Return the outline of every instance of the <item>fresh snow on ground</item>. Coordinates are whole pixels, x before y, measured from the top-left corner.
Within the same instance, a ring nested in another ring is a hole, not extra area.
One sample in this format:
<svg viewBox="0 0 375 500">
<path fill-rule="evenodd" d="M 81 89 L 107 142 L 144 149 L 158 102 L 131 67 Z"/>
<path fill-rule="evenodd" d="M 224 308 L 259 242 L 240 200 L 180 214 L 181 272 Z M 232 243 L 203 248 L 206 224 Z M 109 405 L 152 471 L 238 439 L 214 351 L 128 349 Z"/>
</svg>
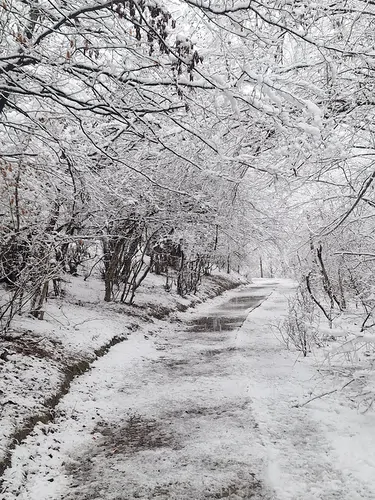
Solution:
<svg viewBox="0 0 375 500">
<path fill-rule="evenodd" d="M 287 299 L 294 291 L 293 282 L 286 280 L 255 280 L 253 285 L 228 292 L 191 312 L 181 313 L 170 322 L 156 322 L 150 331 L 139 330 L 95 362 L 91 370 L 75 380 L 58 406 L 52 423 L 38 425 L 32 434 L 14 450 L 11 467 L 4 473 L 3 500 L 98 500 L 153 499 L 200 500 L 214 498 L 246 498 L 274 500 L 375 500 L 375 415 L 370 411 L 364 414 L 348 401 L 344 390 L 306 402 L 314 396 L 344 385 L 346 381 L 317 373 L 315 357 L 304 359 L 295 352 L 288 352 L 276 336 L 273 326 L 286 314 Z M 248 291 L 255 301 L 247 318 L 241 327 L 229 332 L 218 325 L 215 332 L 198 328 L 200 318 L 217 315 L 221 305 L 226 317 L 237 316 L 233 301 L 242 299 Z"/>
</svg>

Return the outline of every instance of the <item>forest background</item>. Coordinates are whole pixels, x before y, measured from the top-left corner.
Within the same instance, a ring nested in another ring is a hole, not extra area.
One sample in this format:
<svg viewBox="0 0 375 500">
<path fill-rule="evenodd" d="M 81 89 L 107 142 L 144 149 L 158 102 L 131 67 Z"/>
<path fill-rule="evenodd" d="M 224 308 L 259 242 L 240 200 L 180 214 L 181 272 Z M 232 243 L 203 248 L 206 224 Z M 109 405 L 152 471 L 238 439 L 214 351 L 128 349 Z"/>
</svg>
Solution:
<svg viewBox="0 0 375 500">
<path fill-rule="evenodd" d="M 42 320 L 44 303 L 48 293 L 61 294 L 66 273 L 76 274 L 82 261 L 90 262 L 87 273 L 101 272 L 104 300 L 133 303 L 139 286 L 150 270 L 166 275 L 165 288 L 175 286 L 181 295 L 196 291 L 202 276 L 216 269 L 238 271 L 250 276 L 260 272 L 266 276 L 293 275 L 299 283 L 303 315 L 316 306 L 330 323 L 354 301 L 361 315 L 361 332 L 373 326 L 374 292 L 374 140 L 375 1 L 367 0 L 323 1 L 279 0 L 263 2 L 244 0 L 119 1 L 74 0 L 3 0 L 0 8 L 0 276 L 3 287 L 0 308 L 1 329 L 8 329 L 14 316 L 25 311 Z"/>
</svg>

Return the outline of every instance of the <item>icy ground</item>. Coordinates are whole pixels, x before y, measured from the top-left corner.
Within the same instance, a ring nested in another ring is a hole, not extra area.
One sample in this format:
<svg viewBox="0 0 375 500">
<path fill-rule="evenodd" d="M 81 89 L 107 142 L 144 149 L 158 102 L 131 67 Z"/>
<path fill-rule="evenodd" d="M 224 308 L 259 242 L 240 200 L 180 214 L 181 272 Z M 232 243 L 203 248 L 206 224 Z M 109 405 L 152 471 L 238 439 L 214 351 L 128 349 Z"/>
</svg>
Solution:
<svg viewBox="0 0 375 500">
<path fill-rule="evenodd" d="M 247 288 L 252 298 L 248 317 L 241 327 L 237 327 L 235 318 L 243 313 L 244 288 L 232 291 L 206 305 L 199 305 L 194 312 L 180 314 L 180 321 L 159 328 L 153 336 L 137 333 L 110 349 L 108 354 L 96 361 L 91 371 L 76 379 L 59 405 L 53 423 L 40 425 L 14 452 L 12 466 L 5 473 L 3 500 L 105 500 L 156 499 L 197 500 L 218 498 L 268 500 L 375 500 L 375 416 L 373 412 L 362 414 L 348 405 L 342 392 L 319 398 L 303 406 L 298 406 L 325 389 L 318 380 L 312 359 L 305 360 L 286 350 L 276 338 L 270 325 L 285 314 L 288 294 L 294 293 L 292 283 L 285 280 L 259 280 Z"/>
</svg>

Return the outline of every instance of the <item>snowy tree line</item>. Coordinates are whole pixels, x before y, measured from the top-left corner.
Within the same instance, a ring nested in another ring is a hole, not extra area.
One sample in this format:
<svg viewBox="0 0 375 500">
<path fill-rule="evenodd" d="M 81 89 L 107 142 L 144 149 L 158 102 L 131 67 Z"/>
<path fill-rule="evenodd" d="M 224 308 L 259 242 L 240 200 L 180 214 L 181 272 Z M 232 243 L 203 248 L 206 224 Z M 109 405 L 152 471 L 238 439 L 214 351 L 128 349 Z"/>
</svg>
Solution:
<svg viewBox="0 0 375 500">
<path fill-rule="evenodd" d="M 151 268 L 159 272 L 174 266 L 179 273 L 179 293 L 195 291 L 201 275 L 216 266 L 226 270 L 246 268 L 261 253 L 269 253 L 275 267 L 294 270 L 307 293 L 330 319 L 354 297 L 365 314 L 364 329 L 373 324 L 373 228 L 374 134 L 375 6 L 373 1 L 358 0 L 338 1 L 276 0 L 264 2 L 245 0 L 148 0 L 96 1 L 4 0 L 0 6 L 0 278 L 6 289 L 0 311 L 3 327 L 17 311 L 26 310 L 41 318 L 49 285 L 57 295 L 63 272 L 76 272 L 79 264 L 100 242 L 101 248 L 92 262 L 102 268 L 104 299 L 132 302 L 138 286 Z"/>
</svg>

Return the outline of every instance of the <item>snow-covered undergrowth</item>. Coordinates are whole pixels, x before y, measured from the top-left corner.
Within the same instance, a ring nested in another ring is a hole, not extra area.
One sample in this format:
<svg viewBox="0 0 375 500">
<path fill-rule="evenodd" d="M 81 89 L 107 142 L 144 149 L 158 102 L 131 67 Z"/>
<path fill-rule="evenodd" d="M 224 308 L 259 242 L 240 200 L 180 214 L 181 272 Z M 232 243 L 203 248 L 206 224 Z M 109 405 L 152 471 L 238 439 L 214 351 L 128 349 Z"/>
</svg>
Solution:
<svg viewBox="0 0 375 500">
<path fill-rule="evenodd" d="M 329 322 L 320 309 L 310 301 L 301 299 L 298 295 L 288 301 L 288 313 L 284 319 L 277 324 L 273 325 L 275 335 L 287 349 L 297 351 L 302 356 L 307 358 L 306 363 L 316 366 L 320 387 L 324 387 L 320 393 L 315 393 L 310 397 L 325 397 L 337 392 L 345 391 L 348 406 L 356 407 L 360 412 L 366 412 L 372 409 L 375 401 L 375 335 L 372 330 L 362 331 L 364 315 L 359 309 L 349 303 L 344 311 L 333 313 Z"/>
<path fill-rule="evenodd" d="M 344 337 L 356 337 L 348 317 L 343 318 L 340 327 L 332 331 L 337 334 L 334 340 L 326 338 L 328 329 L 323 322 L 312 326 L 320 328 L 319 333 L 325 345 L 313 345 L 306 358 L 293 346 L 287 351 L 284 344 L 275 334 L 274 324 L 287 318 L 287 304 L 283 293 L 274 293 L 269 300 L 251 314 L 238 334 L 238 345 L 250 349 L 252 358 L 248 392 L 252 400 L 253 413 L 258 422 L 260 435 L 267 452 L 268 471 L 267 477 L 274 490 L 273 500 L 369 500 L 375 498 L 375 416 L 373 411 L 362 413 L 358 404 L 358 399 L 352 400 L 352 393 L 358 393 L 354 382 L 343 388 L 351 379 L 346 368 L 341 370 L 344 360 L 332 355 L 345 343 Z M 285 306 L 284 314 L 275 314 L 279 304 Z M 331 366 L 328 365 L 327 353 L 331 352 Z"/>
<path fill-rule="evenodd" d="M 323 377 L 340 381 L 350 403 L 362 413 L 372 410 L 375 399 L 375 334 L 367 332 L 362 332 L 360 317 L 352 311 L 347 311 L 334 321 L 330 329 L 322 319 L 318 328 L 319 347 L 314 350 L 319 371 Z"/>
<path fill-rule="evenodd" d="M 43 322 L 24 315 L 15 317 L 11 329 L 0 337 L 0 406 L 1 416 L 0 439 L 0 474 L 9 464 L 11 449 L 29 434 L 37 421 L 48 422 L 53 416 L 54 408 L 63 395 L 67 393 L 74 377 L 89 369 L 91 362 L 103 354 L 115 343 L 128 340 L 131 335 L 152 336 L 166 317 L 175 311 L 183 310 L 246 281 L 238 275 L 216 274 L 204 279 L 198 294 L 182 298 L 173 291 L 167 293 L 163 287 L 163 277 L 151 275 L 146 279 L 133 306 L 103 302 L 103 284 L 99 279 L 93 278 L 85 281 L 80 277 L 70 277 L 63 298 L 48 298 Z"/>
</svg>

